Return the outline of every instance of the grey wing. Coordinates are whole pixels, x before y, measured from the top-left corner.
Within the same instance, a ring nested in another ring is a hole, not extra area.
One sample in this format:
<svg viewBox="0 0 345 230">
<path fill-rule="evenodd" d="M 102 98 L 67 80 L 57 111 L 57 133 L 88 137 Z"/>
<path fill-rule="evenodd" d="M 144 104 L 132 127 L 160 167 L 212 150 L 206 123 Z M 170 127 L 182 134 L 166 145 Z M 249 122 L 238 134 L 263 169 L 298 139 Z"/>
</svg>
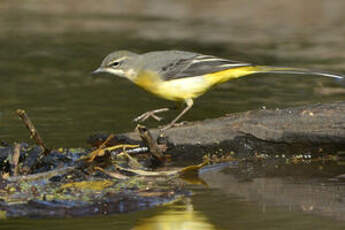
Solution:
<svg viewBox="0 0 345 230">
<path fill-rule="evenodd" d="M 162 67 L 161 74 L 164 80 L 172 80 L 187 77 L 191 77 L 200 76 L 205 74 L 217 72 L 223 70 L 239 67 L 246 66 L 251 66 L 252 64 L 235 61 L 219 58 L 214 56 L 198 54 L 194 56 L 186 58 L 181 57 L 180 59 L 177 59 Z"/>
</svg>

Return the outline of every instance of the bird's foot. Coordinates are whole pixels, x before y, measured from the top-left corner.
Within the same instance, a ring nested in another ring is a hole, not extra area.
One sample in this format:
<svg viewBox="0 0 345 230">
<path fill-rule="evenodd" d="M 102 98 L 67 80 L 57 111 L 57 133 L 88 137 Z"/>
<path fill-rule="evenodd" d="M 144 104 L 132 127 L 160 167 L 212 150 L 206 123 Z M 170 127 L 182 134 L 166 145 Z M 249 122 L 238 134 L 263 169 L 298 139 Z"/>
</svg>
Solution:
<svg viewBox="0 0 345 230">
<path fill-rule="evenodd" d="M 175 127 L 179 127 L 184 125 L 188 122 L 184 121 L 181 121 L 183 122 L 175 123 L 171 123 L 161 128 L 160 129 L 161 132 L 164 132 L 169 129 Z"/>
<path fill-rule="evenodd" d="M 160 108 L 162 109 L 158 109 L 150 111 L 147 112 L 142 114 L 134 119 L 133 121 L 136 122 L 142 122 L 146 120 L 151 117 L 156 120 L 159 121 L 160 121 L 163 119 L 155 114 L 159 113 L 169 111 L 169 108 Z"/>
</svg>

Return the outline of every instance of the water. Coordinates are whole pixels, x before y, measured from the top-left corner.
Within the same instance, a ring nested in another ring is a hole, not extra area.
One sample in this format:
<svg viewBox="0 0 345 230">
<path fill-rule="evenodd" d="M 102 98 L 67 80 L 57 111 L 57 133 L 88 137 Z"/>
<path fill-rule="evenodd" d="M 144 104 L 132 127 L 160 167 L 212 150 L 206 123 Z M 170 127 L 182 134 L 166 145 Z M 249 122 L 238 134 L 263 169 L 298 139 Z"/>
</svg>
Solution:
<svg viewBox="0 0 345 230">
<path fill-rule="evenodd" d="M 120 1 L 115 4 L 111 1 L 64 1 L 54 2 L 29 0 L 24 2 L 15 0 L 7 0 L 0 3 L 1 48 L 0 57 L 0 139 L 10 143 L 17 141 L 31 142 L 25 127 L 15 114 L 16 109 L 21 108 L 26 110 L 49 146 L 86 146 L 86 138 L 93 133 L 120 133 L 134 130 L 135 125 L 131 120 L 141 113 L 151 109 L 167 106 L 171 103 L 148 94 L 125 80 L 105 75 L 95 78 L 90 73 L 98 66 L 105 55 L 114 50 L 127 49 L 138 52 L 167 49 L 181 49 L 261 64 L 306 67 L 345 73 L 344 16 L 340 10 L 345 7 L 342 1 L 309 3 L 308 8 L 303 7 L 308 1 L 301 2 L 253 4 L 248 7 L 240 1 L 219 1 L 211 7 L 206 2 L 192 1 L 188 4 L 183 2 L 167 1 Z M 310 224 L 317 228 L 336 229 L 343 224 L 321 214 L 306 214 L 303 210 L 289 209 L 287 204 L 274 206 L 268 201 L 264 212 L 257 200 L 246 200 L 232 193 L 227 194 L 219 188 L 209 190 L 196 188 L 197 192 L 188 203 L 125 215 L 76 219 L 8 221 L 2 227 L 13 228 L 22 227 L 39 229 L 39 226 L 53 226 L 58 223 L 64 226 L 90 228 L 112 228 L 129 229 L 135 226 L 151 226 L 163 219 L 167 223 L 175 217 L 180 221 L 187 217 L 205 229 L 227 229 L 231 226 L 246 229 L 253 227 L 259 228 L 303 229 Z M 235 80 L 218 87 L 196 100 L 195 106 L 183 119 L 191 121 L 220 116 L 224 114 L 262 108 L 281 108 L 316 103 L 328 103 L 345 99 L 344 87 L 331 79 L 311 76 L 291 76 L 258 75 Z M 164 114 L 166 122 L 173 118 L 177 113 Z M 149 122 L 149 126 L 157 126 L 158 122 Z"/>
<path fill-rule="evenodd" d="M 3 220 L 0 225 L 0 229 L 38 229 L 46 229 L 50 230 L 59 229 L 74 229 L 78 228 L 89 229 L 129 229 L 133 230 L 158 229 L 180 230 L 185 229 L 192 230 L 200 229 L 204 230 L 223 229 L 318 229 L 344 229 L 345 225 L 343 213 L 343 207 L 339 211 L 343 221 L 328 216 L 333 210 L 327 206 L 335 200 L 327 199 L 328 204 L 321 199 L 317 202 L 317 198 L 312 202 L 307 197 L 313 192 L 315 197 L 322 190 L 322 186 L 302 186 L 297 186 L 280 179 L 263 179 L 253 182 L 238 182 L 224 172 L 217 172 L 205 176 L 206 181 L 209 176 L 212 181 L 208 188 L 196 186 L 191 187 L 194 194 L 192 197 L 167 206 L 126 214 L 82 218 L 46 219 L 21 219 Z M 288 192 L 296 195 L 286 195 L 282 190 L 287 188 Z M 336 194 L 333 189 L 329 189 L 329 194 Z M 274 192 L 276 200 L 266 198 L 271 197 Z M 321 209 L 323 213 L 317 213 Z M 298 199 L 303 197 L 304 201 Z M 341 202 L 338 204 L 343 206 Z"/>
</svg>

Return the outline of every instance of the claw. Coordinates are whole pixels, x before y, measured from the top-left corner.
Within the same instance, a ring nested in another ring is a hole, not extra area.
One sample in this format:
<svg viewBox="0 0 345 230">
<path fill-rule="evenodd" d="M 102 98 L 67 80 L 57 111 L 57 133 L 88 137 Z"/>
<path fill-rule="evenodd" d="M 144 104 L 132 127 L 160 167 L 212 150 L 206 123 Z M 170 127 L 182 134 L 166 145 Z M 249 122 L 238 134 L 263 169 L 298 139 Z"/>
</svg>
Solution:
<svg viewBox="0 0 345 230">
<path fill-rule="evenodd" d="M 156 120 L 159 121 L 160 121 L 163 119 L 155 114 L 158 113 L 169 111 L 169 108 L 160 108 L 162 109 L 158 109 L 154 110 L 144 113 L 137 117 L 132 121 L 137 122 L 142 122 L 146 120 L 151 117 Z"/>
<path fill-rule="evenodd" d="M 171 124 L 167 124 L 169 125 L 164 126 L 161 128 L 160 129 L 161 132 L 164 132 L 169 129 L 175 127 L 180 127 L 186 125 L 187 123 L 186 121 L 182 121 L 182 122 Z"/>
</svg>

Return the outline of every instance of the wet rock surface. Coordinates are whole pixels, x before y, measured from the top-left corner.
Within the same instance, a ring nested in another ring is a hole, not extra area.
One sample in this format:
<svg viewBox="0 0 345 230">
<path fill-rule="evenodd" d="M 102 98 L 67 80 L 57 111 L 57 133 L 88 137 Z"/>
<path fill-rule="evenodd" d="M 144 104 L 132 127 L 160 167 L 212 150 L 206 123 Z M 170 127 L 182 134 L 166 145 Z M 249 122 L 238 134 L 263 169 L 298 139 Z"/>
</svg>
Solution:
<svg viewBox="0 0 345 230">
<path fill-rule="evenodd" d="M 345 150 L 345 102 L 337 102 L 339 103 L 309 105 L 305 106 L 276 110 L 264 110 L 250 111 L 243 113 L 233 114 L 220 118 L 188 123 L 187 125 L 170 129 L 166 132 L 170 145 L 170 150 L 176 158 L 182 159 L 185 157 L 196 159 L 201 156 L 208 153 L 223 153 L 232 151 L 243 156 L 252 156 L 258 153 L 273 155 L 280 154 L 311 153 L 316 155 L 327 153 L 337 153 Z M 128 133 L 127 136 L 133 139 L 138 139 L 135 133 Z M 160 130 L 151 130 L 154 135 L 158 135 Z"/>
</svg>

